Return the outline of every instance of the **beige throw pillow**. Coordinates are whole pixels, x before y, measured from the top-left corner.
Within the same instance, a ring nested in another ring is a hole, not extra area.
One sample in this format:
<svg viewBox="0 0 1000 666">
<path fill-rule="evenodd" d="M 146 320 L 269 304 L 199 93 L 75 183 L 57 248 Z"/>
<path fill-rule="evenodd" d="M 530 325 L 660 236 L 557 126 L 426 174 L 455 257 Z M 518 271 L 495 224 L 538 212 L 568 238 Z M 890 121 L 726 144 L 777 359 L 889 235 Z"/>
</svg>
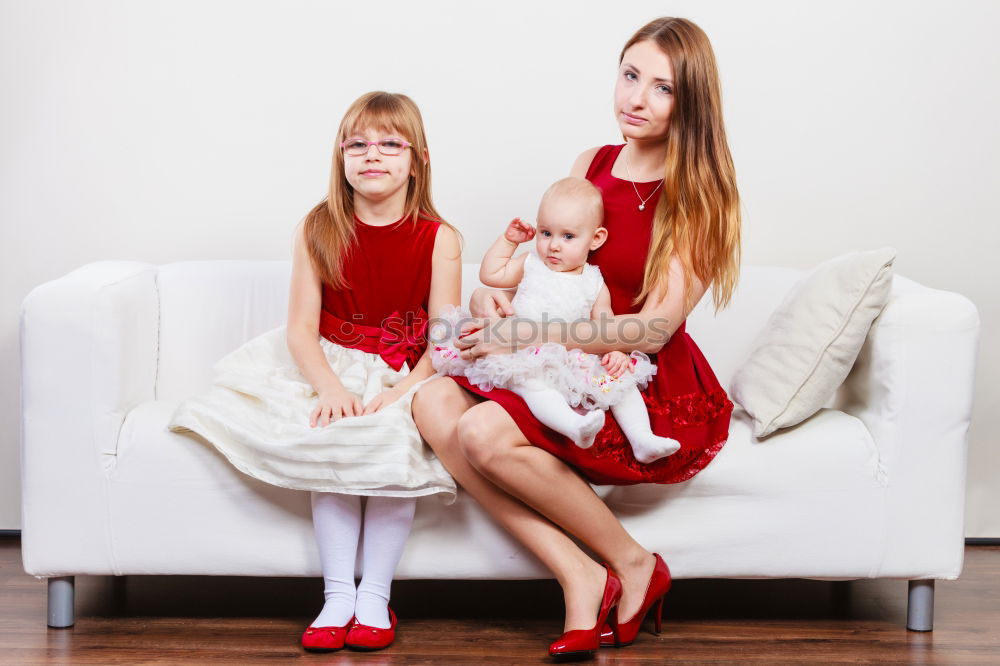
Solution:
<svg viewBox="0 0 1000 666">
<path fill-rule="evenodd" d="M 779 429 L 800 423 L 822 407 L 846 378 L 866 338 L 872 322 L 887 303 L 892 281 L 892 265 L 896 255 L 895 248 L 886 247 L 878 250 L 852 252 L 823 262 L 802 278 L 792 289 L 772 315 L 753 346 L 751 354 L 734 375 L 731 386 L 731 396 L 754 420 L 754 437 L 763 437 Z"/>
</svg>

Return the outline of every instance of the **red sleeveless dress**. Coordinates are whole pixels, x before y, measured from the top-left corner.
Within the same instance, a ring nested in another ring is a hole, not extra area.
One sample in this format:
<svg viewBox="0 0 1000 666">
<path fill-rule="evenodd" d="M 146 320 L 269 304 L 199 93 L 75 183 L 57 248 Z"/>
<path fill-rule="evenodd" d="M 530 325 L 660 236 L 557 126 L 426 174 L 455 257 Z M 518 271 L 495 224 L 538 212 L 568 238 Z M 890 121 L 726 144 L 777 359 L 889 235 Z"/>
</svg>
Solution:
<svg viewBox="0 0 1000 666">
<path fill-rule="evenodd" d="M 591 449 L 581 449 L 564 436 L 543 425 L 534 417 L 521 397 L 507 390 L 482 391 L 462 377 L 452 377 L 463 388 L 500 404 L 510 415 L 530 443 L 549 452 L 575 468 L 593 484 L 627 485 L 646 482 L 675 483 L 689 479 L 710 463 L 726 443 L 733 405 L 699 348 L 687 333 L 684 321 L 660 351 L 649 356 L 659 370 L 643 392 L 653 432 L 679 441 L 682 447 L 677 453 L 649 464 L 638 463 L 611 412 L 607 411 L 605 424 Z M 638 312 L 641 308 L 630 303 L 641 287 L 659 191 L 647 200 L 643 211 L 638 210 L 639 201 L 632 183 L 612 176 L 611 168 L 624 145 L 599 148 L 585 176 L 602 191 L 608 240 L 603 246 L 591 254 L 589 262 L 600 268 L 611 295 L 612 309 L 616 315 Z M 635 184 L 644 198 L 652 192 L 660 181 Z"/>
<path fill-rule="evenodd" d="M 379 354 L 396 371 L 404 362 L 412 369 L 426 347 L 425 331 L 428 317 L 427 311 L 432 272 L 432 254 L 440 222 L 421 218 L 416 221 L 404 217 L 395 223 L 383 226 L 369 225 L 355 217 L 356 240 L 344 257 L 343 274 L 348 286 L 340 291 L 323 282 L 319 332 L 323 337 L 342 346 Z"/>
</svg>

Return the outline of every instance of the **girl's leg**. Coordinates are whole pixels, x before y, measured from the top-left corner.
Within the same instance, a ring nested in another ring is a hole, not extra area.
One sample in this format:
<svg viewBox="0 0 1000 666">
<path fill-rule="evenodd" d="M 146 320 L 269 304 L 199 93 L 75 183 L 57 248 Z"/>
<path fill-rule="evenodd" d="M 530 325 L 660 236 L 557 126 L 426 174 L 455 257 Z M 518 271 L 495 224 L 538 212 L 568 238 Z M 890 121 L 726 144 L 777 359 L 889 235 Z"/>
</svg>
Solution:
<svg viewBox="0 0 1000 666">
<path fill-rule="evenodd" d="M 413 414 L 420 431 L 457 482 L 504 528 L 539 559 L 554 575 L 563 589 L 566 611 L 564 630 L 592 628 L 606 580 L 603 568 L 581 550 L 566 533 L 540 514 L 498 487 L 471 465 L 459 440 L 458 426 L 461 416 L 480 401 L 447 378 L 427 382 L 414 396 Z M 504 442 L 522 437 L 516 426 L 508 417 L 509 425 L 499 436 L 498 446 L 507 446 Z M 643 551 L 650 560 L 642 585 L 647 581 L 653 566 L 652 556 Z M 592 491 L 590 496 L 607 510 Z M 607 517 L 617 524 L 614 516 L 607 512 Z"/>
<path fill-rule="evenodd" d="M 515 393 L 522 397 L 535 417 L 543 424 L 571 439 L 579 448 L 588 448 L 592 445 L 597 434 L 604 425 L 604 411 L 594 410 L 581 414 L 570 407 L 563 395 L 556 390 L 542 385 L 532 384 L 510 389 Z"/>
<path fill-rule="evenodd" d="M 578 538 L 609 564 L 623 582 L 623 595 L 618 611 L 618 618 L 630 619 L 640 607 L 655 564 L 652 554 L 633 539 L 606 505 L 577 473 L 559 459 L 525 440 L 517 425 L 500 405 L 494 402 L 483 402 L 465 411 L 460 420 L 458 430 L 462 448 L 468 460 L 482 476 Z M 582 624 L 576 628 L 587 628 L 593 624 L 594 605 L 585 614 L 590 616 L 590 625 Z"/>
<path fill-rule="evenodd" d="M 312 513 L 324 580 L 325 603 L 320 615 L 309 625 L 314 627 L 335 626 L 345 626 L 354 614 L 356 592 L 354 575 L 361 520 L 360 497 L 327 492 L 311 492 Z"/>
<path fill-rule="evenodd" d="M 681 445 L 677 440 L 656 435 L 651 431 L 649 415 L 641 394 L 637 387 L 624 394 L 624 398 L 610 408 L 617 422 L 631 445 L 635 458 L 642 463 L 649 463 L 677 452 Z"/>
<path fill-rule="evenodd" d="M 368 496 L 364 513 L 363 562 L 363 577 L 357 589 L 357 598 L 354 611 L 359 623 L 374 627 L 389 628 L 390 622 L 387 607 L 390 595 L 391 583 L 409 534 L 415 513 L 416 499 L 407 497 Z"/>
</svg>

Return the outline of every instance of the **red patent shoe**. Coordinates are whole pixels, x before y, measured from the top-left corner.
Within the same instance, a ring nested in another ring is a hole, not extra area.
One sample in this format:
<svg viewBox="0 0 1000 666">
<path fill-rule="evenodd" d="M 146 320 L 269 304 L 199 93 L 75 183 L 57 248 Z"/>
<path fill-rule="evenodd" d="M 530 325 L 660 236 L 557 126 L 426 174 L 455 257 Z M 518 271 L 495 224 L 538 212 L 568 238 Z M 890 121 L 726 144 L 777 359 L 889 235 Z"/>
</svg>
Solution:
<svg viewBox="0 0 1000 666">
<path fill-rule="evenodd" d="M 618 647 L 616 643 L 615 632 L 606 621 L 602 628 L 600 639 L 600 647 Z"/>
<path fill-rule="evenodd" d="M 617 627 L 610 627 L 615 630 L 614 641 L 614 647 L 623 647 L 631 644 L 637 635 L 644 619 L 651 608 L 654 612 L 655 634 L 659 635 L 662 629 L 662 614 L 663 600 L 670 588 L 672 581 L 669 569 L 660 555 L 654 552 L 655 562 L 654 569 L 646 590 L 642 604 L 634 616 L 627 621 L 618 621 Z"/>
<path fill-rule="evenodd" d="M 316 627 L 310 626 L 304 632 L 301 639 L 301 644 L 307 651 L 318 652 L 331 652 L 345 648 L 345 639 L 356 618 L 352 618 L 346 625 L 337 627 L 333 626 Z"/>
<path fill-rule="evenodd" d="M 345 640 L 346 646 L 353 650 L 364 651 L 372 651 L 386 648 L 394 641 L 397 619 L 393 611 L 389 608 L 390 628 L 373 627 L 355 622 L 348 633 Z"/>
<path fill-rule="evenodd" d="M 615 608 L 621 597 L 622 587 L 619 580 L 606 564 L 607 577 L 603 595 L 596 623 L 593 628 L 584 630 L 573 630 L 566 632 L 549 646 L 549 653 L 551 657 L 559 659 L 574 659 L 592 655 L 600 648 L 600 635 L 606 620 L 614 629 L 615 617 L 611 611 Z"/>
</svg>

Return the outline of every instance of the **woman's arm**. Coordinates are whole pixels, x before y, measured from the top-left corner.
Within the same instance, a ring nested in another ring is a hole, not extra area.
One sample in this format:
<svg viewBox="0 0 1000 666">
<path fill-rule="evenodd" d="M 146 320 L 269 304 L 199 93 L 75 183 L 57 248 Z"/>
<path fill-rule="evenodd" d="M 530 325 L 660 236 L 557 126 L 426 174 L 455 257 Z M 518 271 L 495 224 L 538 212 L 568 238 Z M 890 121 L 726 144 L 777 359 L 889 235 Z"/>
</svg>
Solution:
<svg viewBox="0 0 1000 666">
<path fill-rule="evenodd" d="M 650 294 L 639 313 L 607 317 L 603 321 L 581 320 L 573 322 L 552 322 L 540 328 L 536 322 L 519 321 L 515 319 L 487 320 L 480 322 L 483 329 L 456 340 L 456 347 L 460 349 L 463 359 L 472 359 L 493 353 L 509 353 L 525 347 L 554 342 L 589 353 L 602 355 L 610 351 L 656 353 L 663 347 L 691 311 L 683 308 L 684 280 L 682 263 L 676 256 L 671 259 L 669 269 L 669 288 L 665 294 L 661 288 Z M 693 288 L 695 305 L 700 301 L 708 287 L 695 278 Z"/>
<path fill-rule="evenodd" d="M 489 327 L 455 341 L 464 358 L 469 359 L 491 353 L 509 353 L 523 347 L 551 341 L 599 355 L 615 350 L 629 353 L 636 350 L 651 354 L 659 351 L 689 314 L 683 307 L 684 278 L 680 260 L 675 256 L 670 264 L 669 293 L 663 293 L 661 289 L 649 295 L 641 311 L 635 314 L 614 316 L 611 312 L 603 321 L 554 322 L 539 331 L 536 324 L 495 319 L 495 317 L 513 314 L 513 309 L 505 313 L 503 307 L 510 308 L 502 292 L 477 288 L 469 305 L 473 316 L 485 318 L 480 322 L 469 326 Z M 584 178 L 599 149 L 595 147 L 585 151 L 578 156 L 571 168 L 570 176 Z M 695 305 L 699 302 L 707 287 L 697 280 L 693 287 Z"/>
<path fill-rule="evenodd" d="M 304 221 L 301 221 L 294 232 L 294 240 L 286 340 L 289 350 L 301 373 L 317 393 L 333 390 L 343 390 L 343 386 L 327 360 L 318 339 L 320 313 L 322 300 L 322 284 L 312 265 L 308 252 L 304 235 Z"/>
<path fill-rule="evenodd" d="M 513 315 L 514 311 L 511 303 L 517 290 L 513 289 L 502 290 L 481 287 L 474 289 L 470 297 L 469 310 L 472 316 L 488 319 L 502 318 Z"/>
<path fill-rule="evenodd" d="M 609 351 L 618 350 L 628 353 L 635 350 L 647 353 L 656 353 L 664 346 L 708 289 L 696 276 L 692 289 L 694 297 L 692 308 L 684 310 L 684 297 L 685 281 L 682 262 L 676 254 L 670 260 L 668 278 L 669 289 L 665 292 L 661 287 L 650 294 L 639 313 L 612 316 L 600 321 L 577 321 L 567 325 L 554 322 L 538 334 L 539 340 L 526 343 L 537 344 L 547 341 L 558 342 L 572 348 L 579 348 L 588 353 L 602 354 Z"/>
<path fill-rule="evenodd" d="M 585 151 L 578 156 L 571 168 L 570 177 L 585 178 L 591 164 L 600 147 L 595 147 Z"/>
<path fill-rule="evenodd" d="M 431 320 L 437 318 L 446 305 L 458 305 L 461 298 L 461 250 L 457 235 L 451 227 L 441 224 L 437 232 L 432 257 L 432 276 L 428 300 L 429 316 Z M 414 384 L 434 374 L 429 344 L 420 359 L 405 378 L 399 381 L 393 388 L 403 394 Z"/>
</svg>

